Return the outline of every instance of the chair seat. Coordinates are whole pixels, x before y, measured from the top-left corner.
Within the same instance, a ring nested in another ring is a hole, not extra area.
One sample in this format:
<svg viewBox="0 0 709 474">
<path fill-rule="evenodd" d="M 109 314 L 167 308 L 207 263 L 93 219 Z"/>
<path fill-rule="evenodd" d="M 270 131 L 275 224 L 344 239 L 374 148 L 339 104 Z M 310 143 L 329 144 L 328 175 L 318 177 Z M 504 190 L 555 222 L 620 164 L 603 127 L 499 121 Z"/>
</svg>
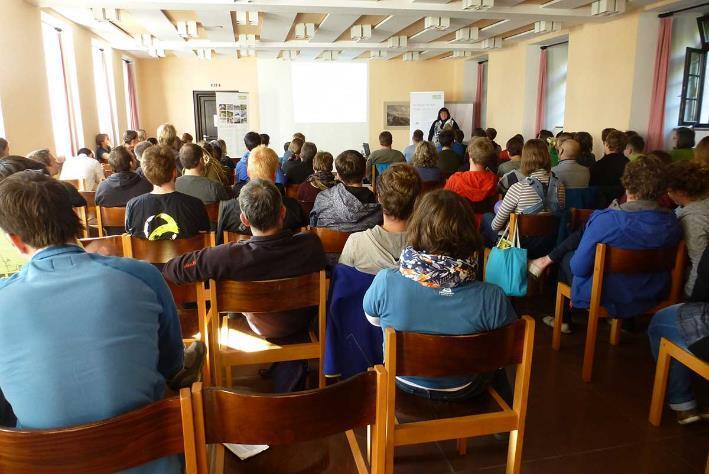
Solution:
<svg viewBox="0 0 709 474">
<path fill-rule="evenodd" d="M 499 407 L 487 391 L 480 395 L 463 401 L 452 401 L 430 400 L 405 392 L 397 388 L 396 399 L 396 415 L 399 423 L 406 423 L 441 419 L 474 415 L 499 411 Z"/>
<path fill-rule="evenodd" d="M 251 458 L 242 461 L 227 449 L 225 455 L 224 472 L 246 474 L 267 474 L 274 473 L 283 474 L 328 473 L 357 474 L 357 469 L 345 435 L 342 433 L 328 437 L 290 445 L 273 446 Z"/>
</svg>

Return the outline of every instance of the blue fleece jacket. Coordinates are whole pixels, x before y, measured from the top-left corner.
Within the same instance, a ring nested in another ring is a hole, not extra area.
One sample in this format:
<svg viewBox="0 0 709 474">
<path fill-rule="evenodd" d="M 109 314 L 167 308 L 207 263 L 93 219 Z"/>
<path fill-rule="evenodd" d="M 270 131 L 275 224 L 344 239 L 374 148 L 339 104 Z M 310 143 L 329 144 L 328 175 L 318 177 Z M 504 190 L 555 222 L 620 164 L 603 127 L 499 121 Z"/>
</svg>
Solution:
<svg viewBox="0 0 709 474">
<path fill-rule="evenodd" d="M 570 263 L 573 276 L 572 293 L 572 305 L 578 308 L 588 308 L 590 303 L 596 244 L 601 243 L 630 250 L 654 249 L 675 245 L 681 238 L 681 229 L 674 213 L 661 210 L 645 210 L 631 211 L 609 208 L 595 211 L 589 219 L 582 239 Z M 618 317 L 631 317 L 644 313 L 666 296 L 669 289 L 670 276 L 667 272 L 647 274 L 605 274 L 601 302 L 611 315 Z"/>
</svg>

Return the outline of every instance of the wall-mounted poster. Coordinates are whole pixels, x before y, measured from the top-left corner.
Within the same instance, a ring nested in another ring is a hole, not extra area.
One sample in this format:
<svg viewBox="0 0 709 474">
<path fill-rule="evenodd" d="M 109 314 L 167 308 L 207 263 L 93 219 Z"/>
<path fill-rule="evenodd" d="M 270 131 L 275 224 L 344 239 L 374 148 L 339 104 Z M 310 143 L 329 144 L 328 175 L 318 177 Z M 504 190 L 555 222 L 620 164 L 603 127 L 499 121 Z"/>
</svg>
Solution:
<svg viewBox="0 0 709 474">
<path fill-rule="evenodd" d="M 216 92 L 216 105 L 217 109 L 216 124 L 219 138 L 223 139 L 226 143 L 230 156 L 238 157 L 244 154 L 246 150 L 243 140 L 244 135 L 249 131 L 248 93 L 242 92 Z"/>
<path fill-rule="evenodd" d="M 410 124 L 410 106 L 408 102 L 385 102 L 384 106 L 385 118 L 384 117 L 385 124 L 385 128 L 390 129 L 408 129 Z"/>
</svg>

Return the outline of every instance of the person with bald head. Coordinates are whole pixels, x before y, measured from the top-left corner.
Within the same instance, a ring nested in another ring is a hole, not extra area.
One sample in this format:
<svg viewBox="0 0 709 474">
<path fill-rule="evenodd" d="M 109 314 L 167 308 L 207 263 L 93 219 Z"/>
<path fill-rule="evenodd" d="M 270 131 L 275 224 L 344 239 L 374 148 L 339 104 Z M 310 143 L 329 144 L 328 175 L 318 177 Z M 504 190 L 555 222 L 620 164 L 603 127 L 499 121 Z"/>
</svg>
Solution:
<svg viewBox="0 0 709 474">
<path fill-rule="evenodd" d="M 575 139 L 567 139 L 560 145 L 559 152 L 559 164 L 551 169 L 552 171 L 566 187 L 566 189 L 584 188 L 588 187 L 590 178 L 590 172 L 588 168 L 577 163 L 576 159 L 580 155 L 581 149 L 580 145 Z"/>
</svg>

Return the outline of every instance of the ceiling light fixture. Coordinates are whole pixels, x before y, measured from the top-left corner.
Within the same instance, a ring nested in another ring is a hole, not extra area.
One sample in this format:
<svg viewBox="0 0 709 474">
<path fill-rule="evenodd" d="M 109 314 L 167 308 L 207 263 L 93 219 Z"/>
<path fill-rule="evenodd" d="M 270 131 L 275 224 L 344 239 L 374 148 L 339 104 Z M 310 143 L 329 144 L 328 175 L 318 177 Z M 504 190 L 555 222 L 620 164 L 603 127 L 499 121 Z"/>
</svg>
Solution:
<svg viewBox="0 0 709 474">
<path fill-rule="evenodd" d="M 465 10 L 473 10 L 477 11 L 482 10 L 486 10 L 492 8 L 494 5 L 494 0 L 463 0 L 463 4 L 462 8 Z"/>
<path fill-rule="evenodd" d="M 432 30 L 443 31 L 447 30 L 450 26 L 450 17 L 427 16 L 429 17 L 425 17 L 424 24 L 424 30 L 427 31 Z"/>
<path fill-rule="evenodd" d="M 356 25 L 351 28 L 351 39 L 354 41 L 358 41 L 367 40 L 371 38 L 372 32 L 372 25 L 368 24 L 363 25 Z"/>
</svg>

